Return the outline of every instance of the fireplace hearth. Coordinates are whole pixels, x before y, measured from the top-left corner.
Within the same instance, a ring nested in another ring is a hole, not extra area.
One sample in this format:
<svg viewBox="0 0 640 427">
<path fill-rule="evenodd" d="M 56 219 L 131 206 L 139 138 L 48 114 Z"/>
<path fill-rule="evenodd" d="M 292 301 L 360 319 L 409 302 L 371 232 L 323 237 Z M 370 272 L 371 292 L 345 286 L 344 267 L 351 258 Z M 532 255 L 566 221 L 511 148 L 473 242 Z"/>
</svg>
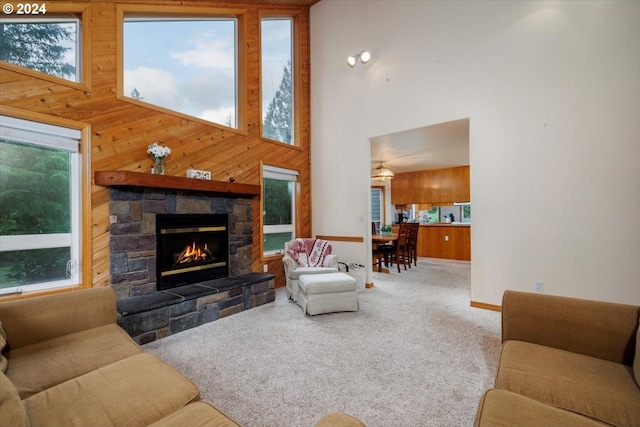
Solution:
<svg viewBox="0 0 640 427">
<path fill-rule="evenodd" d="M 229 226 L 228 214 L 160 214 L 156 216 L 157 266 L 157 290 L 164 290 L 180 286 L 228 276 L 229 267 L 228 234 Z"/>
</svg>

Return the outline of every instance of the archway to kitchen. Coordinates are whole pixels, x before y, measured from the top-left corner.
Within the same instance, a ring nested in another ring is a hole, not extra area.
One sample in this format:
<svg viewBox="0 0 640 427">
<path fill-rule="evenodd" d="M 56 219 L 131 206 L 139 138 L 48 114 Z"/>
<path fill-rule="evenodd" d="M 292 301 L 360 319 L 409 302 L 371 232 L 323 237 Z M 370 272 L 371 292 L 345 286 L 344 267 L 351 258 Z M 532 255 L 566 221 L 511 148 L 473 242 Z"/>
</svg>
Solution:
<svg viewBox="0 0 640 427">
<path fill-rule="evenodd" d="M 471 213 L 469 137 L 470 118 L 463 118 L 457 120 L 429 125 L 422 127 L 369 138 L 371 173 L 369 200 L 369 221 L 379 230 L 381 226 L 397 224 L 401 221 L 415 221 L 421 223 L 418 245 L 418 257 L 453 259 L 471 261 Z M 381 168 L 393 172 L 394 178 L 375 180 L 374 176 L 379 174 Z"/>
</svg>

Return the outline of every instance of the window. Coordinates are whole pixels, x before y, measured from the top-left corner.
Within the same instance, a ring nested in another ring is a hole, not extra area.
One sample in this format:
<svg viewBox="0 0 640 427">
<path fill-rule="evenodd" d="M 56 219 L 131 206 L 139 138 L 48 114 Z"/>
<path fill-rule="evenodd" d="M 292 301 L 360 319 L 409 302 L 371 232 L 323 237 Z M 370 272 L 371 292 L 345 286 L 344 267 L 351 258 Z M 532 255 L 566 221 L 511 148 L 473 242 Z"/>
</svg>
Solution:
<svg viewBox="0 0 640 427">
<path fill-rule="evenodd" d="M 384 201 L 383 196 L 383 192 L 381 188 L 371 188 L 371 221 L 376 225 L 376 230 L 380 230 L 381 225 L 383 225 L 383 205 Z"/>
<path fill-rule="evenodd" d="M 289 144 L 294 144 L 294 93 L 292 65 L 293 55 L 293 20 L 289 18 L 264 18 L 261 22 L 261 73 L 262 107 L 262 137 Z"/>
<path fill-rule="evenodd" d="M 81 131 L 3 116 L 0 123 L 0 293 L 41 290 L 79 284 L 81 191 L 79 143 Z"/>
<path fill-rule="evenodd" d="M 0 30 L 2 34 L 0 41 L 0 59 L 6 62 L 74 82 L 81 82 L 80 39 L 80 20 L 73 15 L 57 14 L 47 14 L 39 17 L 24 19 L 1 19 L 0 24 Z"/>
<path fill-rule="evenodd" d="M 471 207 L 470 205 L 466 205 L 461 207 L 461 221 L 466 223 L 470 223 L 471 221 Z"/>
<path fill-rule="evenodd" d="M 123 41 L 123 96 L 232 128 L 238 128 L 237 28 L 237 18 L 187 18 L 126 16 L 124 20 Z"/>
<path fill-rule="evenodd" d="M 284 248 L 284 243 L 295 237 L 295 186 L 298 172 L 264 165 L 263 170 L 263 253 L 267 255 L 281 253 Z"/>
</svg>

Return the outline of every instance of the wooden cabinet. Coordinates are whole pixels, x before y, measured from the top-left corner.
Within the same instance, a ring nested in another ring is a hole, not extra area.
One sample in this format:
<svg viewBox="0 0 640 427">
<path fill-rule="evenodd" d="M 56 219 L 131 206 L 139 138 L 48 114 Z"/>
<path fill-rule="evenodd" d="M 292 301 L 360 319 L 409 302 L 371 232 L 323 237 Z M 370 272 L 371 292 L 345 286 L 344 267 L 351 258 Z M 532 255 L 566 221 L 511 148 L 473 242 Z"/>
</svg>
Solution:
<svg viewBox="0 0 640 427">
<path fill-rule="evenodd" d="M 470 226 L 449 225 L 443 224 L 437 224 L 435 225 L 421 225 L 419 228 L 417 253 L 419 257 L 426 257 L 450 259 L 471 261 L 471 247 Z"/>
<path fill-rule="evenodd" d="M 470 200 L 470 182 L 469 165 L 459 167 L 403 173 L 397 173 L 391 183 L 391 196 L 392 204 L 396 205 L 417 204 L 448 204 Z"/>
</svg>

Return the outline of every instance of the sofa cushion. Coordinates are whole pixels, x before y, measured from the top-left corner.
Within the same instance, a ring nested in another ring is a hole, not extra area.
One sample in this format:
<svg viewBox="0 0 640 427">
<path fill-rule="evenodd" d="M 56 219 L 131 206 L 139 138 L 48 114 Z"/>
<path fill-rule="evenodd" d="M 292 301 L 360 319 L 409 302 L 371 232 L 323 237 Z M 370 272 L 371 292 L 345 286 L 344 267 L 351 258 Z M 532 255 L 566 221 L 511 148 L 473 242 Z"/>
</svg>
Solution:
<svg viewBox="0 0 640 427">
<path fill-rule="evenodd" d="M 27 345 L 11 351 L 7 355 L 10 363 L 7 371 L 7 375 L 17 388 L 21 399 L 25 398 L 53 386 L 122 359 L 142 352 L 142 349 L 115 323 L 55 338 L 35 344 Z"/>
<path fill-rule="evenodd" d="M 322 417 L 313 427 L 366 427 L 365 424 L 358 419 L 344 412 L 332 412 Z"/>
<path fill-rule="evenodd" d="M 4 374 L 0 372 L 0 425 L 4 426 L 19 427 L 29 427 L 29 421 L 23 404 L 19 397 L 16 389 L 9 379 Z"/>
<path fill-rule="evenodd" d="M 93 427 L 112 426 L 142 427 L 154 422 L 192 402 L 199 400 L 199 391 L 195 384 L 185 377 L 178 371 L 149 353 L 142 353 L 119 361 L 65 382 L 31 396 L 23 401 L 32 425 Z"/>
<path fill-rule="evenodd" d="M 484 393 L 479 405 L 474 425 L 476 427 L 538 427 L 542 425 L 551 426 L 595 427 L 608 425 L 572 412 L 554 407 L 515 393 L 498 389 L 491 389 Z"/>
<path fill-rule="evenodd" d="M 324 274 L 335 273 L 339 272 L 338 268 L 328 267 L 298 267 L 297 269 L 289 272 L 289 278 L 294 280 L 299 279 L 300 275 L 320 274 Z"/>
<path fill-rule="evenodd" d="M 2 326 L 2 322 L 0 319 L 0 372 L 5 373 L 6 373 L 8 366 L 8 362 L 4 354 L 4 352 L 7 342 L 6 338 L 6 334 Z"/>
<path fill-rule="evenodd" d="M 182 427 L 186 426 L 209 427 L 240 427 L 238 424 L 207 402 L 199 401 L 187 405 L 179 410 L 150 425 L 149 427 Z"/>
<path fill-rule="evenodd" d="M 518 341 L 506 341 L 502 348 L 496 381 L 496 387 L 526 396 L 550 405 L 585 415 L 603 422 L 618 426 L 640 426 L 640 390 L 635 383 L 631 367 L 621 364 L 550 347 Z"/>
</svg>

